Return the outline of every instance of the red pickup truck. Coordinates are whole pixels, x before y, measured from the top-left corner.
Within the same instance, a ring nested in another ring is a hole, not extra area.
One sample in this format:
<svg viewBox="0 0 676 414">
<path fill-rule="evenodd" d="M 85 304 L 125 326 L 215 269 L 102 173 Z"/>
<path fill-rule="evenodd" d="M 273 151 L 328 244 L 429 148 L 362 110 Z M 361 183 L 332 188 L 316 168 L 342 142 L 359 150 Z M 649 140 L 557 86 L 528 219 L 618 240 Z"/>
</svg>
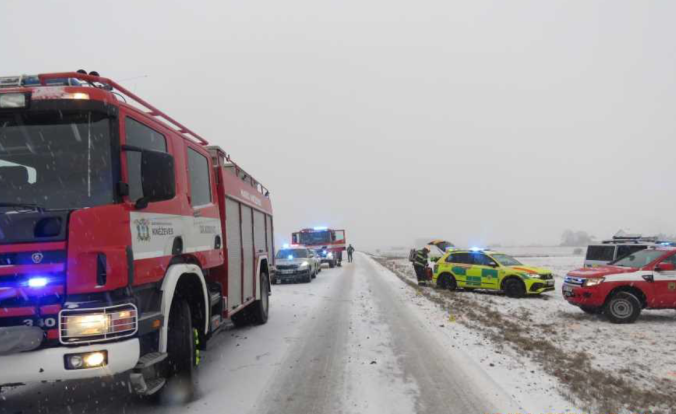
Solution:
<svg viewBox="0 0 676 414">
<path fill-rule="evenodd" d="M 612 323 L 633 323 L 639 316 L 643 309 L 676 309 L 676 247 L 652 247 L 634 253 L 613 262 L 606 266 L 579 269 L 568 273 L 562 288 L 563 297 L 570 303 L 591 314 L 604 314 Z"/>
</svg>

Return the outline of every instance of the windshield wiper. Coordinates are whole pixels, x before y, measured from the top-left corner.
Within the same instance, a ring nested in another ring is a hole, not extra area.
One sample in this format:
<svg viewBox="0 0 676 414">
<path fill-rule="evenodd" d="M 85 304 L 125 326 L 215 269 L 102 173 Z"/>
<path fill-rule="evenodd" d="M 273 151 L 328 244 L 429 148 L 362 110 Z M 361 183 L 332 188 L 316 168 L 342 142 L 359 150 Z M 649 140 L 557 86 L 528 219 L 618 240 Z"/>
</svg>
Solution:
<svg viewBox="0 0 676 414">
<path fill-rule="evenodd" d="M 3 207 L 11 207 L 17 209 L 30 209 L 34 210 L 38 212 L 44 212 L 45 210 L 44 208 L 36 204 L 30 203 L 20 203 L 4 202 L 0 202 L 0 208 Z"/>
</svg>

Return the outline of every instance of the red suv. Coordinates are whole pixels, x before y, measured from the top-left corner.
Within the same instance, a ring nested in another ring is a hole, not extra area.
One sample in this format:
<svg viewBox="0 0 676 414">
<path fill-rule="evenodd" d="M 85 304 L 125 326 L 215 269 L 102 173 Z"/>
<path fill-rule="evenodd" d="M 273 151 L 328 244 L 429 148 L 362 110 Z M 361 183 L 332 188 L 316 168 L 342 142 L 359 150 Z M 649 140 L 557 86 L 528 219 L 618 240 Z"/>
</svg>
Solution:
<svg viewBox="0 0 676 414">
<path fill-rule="evenodd" d="M 606 266 L 591 268 L 584 268 L 572 271 L 566 277 L 562 289 L 563 295 L 568 302 L 579 307 L 584 311 L 591 314 L 603 313 L 612 323 L 632 323 L 637 319 L 643 309 L 676 309 L 676 247 L 651 247 L 650 248 L 636 252 L 615 261 Z"/>
</svg>

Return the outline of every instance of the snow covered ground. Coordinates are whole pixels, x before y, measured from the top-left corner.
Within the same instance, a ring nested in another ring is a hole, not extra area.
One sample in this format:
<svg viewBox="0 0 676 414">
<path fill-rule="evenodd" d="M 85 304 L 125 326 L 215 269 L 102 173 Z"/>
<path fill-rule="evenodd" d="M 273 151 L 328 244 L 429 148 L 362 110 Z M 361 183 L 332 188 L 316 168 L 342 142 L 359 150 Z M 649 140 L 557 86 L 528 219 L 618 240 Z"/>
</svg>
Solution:
<svg viewBox="0 0 676 414">
<path fill-rule="evenodd" d="M 589 387 L 596 387 L 595 381 L 606 381 L 610 378 L 622 380 L 625 384 L 617 387 L 617 392 L 630 387 L 638 393 L 659 390 L 659 394 L 651 397 L 657 398 L 655 410 L 659 410 L 659 403 L 665 395 L 676 395 L 676 312 L 672 310 L 656 311 L 645 311 L 634 325 L 613 325 L 599 316 L 588 315 L 565 301 L 561 293 L 561 286 L 566 273 L 582 265 L 583 257 L 571 255 L 573 249 L 561 248 L 514 248 L 502 250 L 510 253 L 520 255 L 519 259 L 526 264 L 550 268 L 556 275 L 557 290 L 537 297 L 514 300 L 499 294 L 484 292 L 453 292 L 460 296 L 466 305 L 481 307 L 485 312 L 497 312 L 501 318 L 520 327 L 520 333 L 539 341 L 545 340 L 564 355 L 584 357 L 595 371 L 589 373 Z M 389 259 L 385 264 L 411 280 L 416 280 L 410 264 L 406 259 Z M 526 352 L 519 355 L 519 361 L 529 365 L 535 357 Z M 562 391 L 575 397 L 576 384 L 572 384 Z M 437 294 L 430 288 L 424 289 L 432 295 Z M 464 314 L 454 315 L 462 321 Z M 676 406 L 676 398 L 673 398 L 671 407 Z M 643 406 L 634 408 L 650 409 Z"/>
<path fill-rule="evenodd" d="M 351 414 L 466 413 L 471 414 L 528 412 L 580 412 L 562 396 L 562 388 L 553 377 L 542 374 L 536 363 L 523 363 L 508 350 L 498 349 L 474 330 L 450 320 L 448 314 L 394 274 L 367 256 L 359 254 L 354 263 L 335 269 L 325 269 L 311 284 L 287 284 L 273 286 L 271 316 L 267 325 L 224 330 L 210 343 L 200 370 L 200 391 L 198 399 L 184 407 L 158 407 L 132 396 L 124 375 L 108 380 L 25 386 L 0 392 L 0 414 L 161 413 L 199 413 L 206 414 L 249 413 L 253 414 L 304 413 Z"/>
</svg>

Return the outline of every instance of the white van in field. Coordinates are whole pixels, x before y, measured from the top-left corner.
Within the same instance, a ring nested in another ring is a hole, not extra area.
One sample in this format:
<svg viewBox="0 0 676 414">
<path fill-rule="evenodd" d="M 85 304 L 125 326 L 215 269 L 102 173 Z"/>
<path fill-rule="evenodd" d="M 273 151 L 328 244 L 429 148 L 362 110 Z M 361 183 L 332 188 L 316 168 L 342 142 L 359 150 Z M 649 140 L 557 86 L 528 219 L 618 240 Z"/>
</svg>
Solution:
<svg viewBox="0 0 676 414">
<path fill-rule="evenodd" d="M 610 240 L 606 240 L 597 244 L 589 244 L 584 263 L 584 267 L 594 267 L 606 265 L 623 257 L 651 246 L 676 246 L 676 242 L 670 241 L 661 241 L 654 237 L 628 236 L 616 236 Z"/>
</svg>

